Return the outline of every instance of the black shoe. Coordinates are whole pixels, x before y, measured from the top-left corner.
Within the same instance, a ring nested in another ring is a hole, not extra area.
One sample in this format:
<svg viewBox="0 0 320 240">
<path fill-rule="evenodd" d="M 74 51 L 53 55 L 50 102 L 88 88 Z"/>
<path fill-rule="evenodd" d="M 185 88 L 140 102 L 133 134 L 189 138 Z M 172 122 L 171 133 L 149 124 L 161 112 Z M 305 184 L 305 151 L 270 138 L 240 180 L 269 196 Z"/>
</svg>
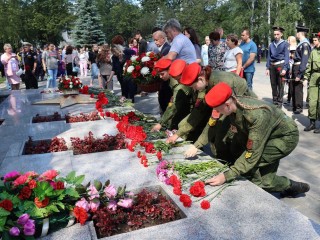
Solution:
<svg viewBox="0 0 320 240">
<path fill-rule="evenodd" d="M 319 134 L 320 132 L 320 128 L 318 128 L 314 130 L 314 132 L 315 134 Z"/>
<path fill-rule="evenodd" d="M 310 186 L 306 183 L 300 182 L 296 182 L 292 180 L 290 180 L 290 184 L 291 183 L 289 188 L 280 193 L 281 197 L 295 197 L 300 194 L 308 192 L 310 190 Z"/>
<path fill-rule="evenodd" d="M 310 120 L 310 125 L 305 128 L 304 127 L 304 131 L 310 131 L 316 129 L 315 120 Z"/>
<path fill-rule="evenodd" d="M 302 109 L 296 109 L 294 112 L 294 114 L 298 114 L 302 113 Z"/>
</svg>

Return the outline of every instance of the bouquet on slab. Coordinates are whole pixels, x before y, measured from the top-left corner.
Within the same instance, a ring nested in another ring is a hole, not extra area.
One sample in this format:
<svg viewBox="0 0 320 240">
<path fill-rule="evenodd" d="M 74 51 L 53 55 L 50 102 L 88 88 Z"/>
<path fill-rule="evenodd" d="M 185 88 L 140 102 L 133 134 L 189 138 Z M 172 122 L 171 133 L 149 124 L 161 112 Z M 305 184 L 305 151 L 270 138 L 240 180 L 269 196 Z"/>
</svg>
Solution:
<svg viewBox="0 0 320 240">
<path fill-rule="evenodd" d="M 124 67 L 124 75 L 129 77 L 132 78 L 135 83 L 140 84 L 150 84 L 159 80 L 160 79 L 157 72 L 154 68 L 155 63 L 160 59 L 159 55 L 158 55 L 153 52 L 148 52 L 142 54 L 138 56 L 132 56 L 129 61 L 128 59 Z"/>
<path fill-rule="evenodd" d="M 67 77 L 61 77 L 59 80 L 58 85 L 58 89 L 61 91 L 80 90 L 82 87 L 82 81 L 77 77 L 72 76 L 71 78 Z"/>
</svg>

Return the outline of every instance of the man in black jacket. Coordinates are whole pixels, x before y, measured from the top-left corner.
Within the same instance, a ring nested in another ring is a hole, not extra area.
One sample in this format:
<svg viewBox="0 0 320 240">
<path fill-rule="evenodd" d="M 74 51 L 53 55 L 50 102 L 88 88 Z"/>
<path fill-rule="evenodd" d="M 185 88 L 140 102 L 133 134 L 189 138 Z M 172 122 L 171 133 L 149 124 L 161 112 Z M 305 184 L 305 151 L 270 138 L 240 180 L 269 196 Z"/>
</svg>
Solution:
<svg viewBox="0 0 320 240">
<path fill-rule="evenodd" d="M 162 84 L 160 91 L 159 90 L 158 100 L 162 113 L 164 113 L 170 101 L 173 94 L 172 90 L 169 85 L 169 81 L 163 81 Z M 171 47 L 166 40 L 166 34 L 162 31 L 159 30 L 153 33 L 153 38 L 155 43 L 159 50 L 160 55 L 161 57 L 167 55 Z"/>
</svg>

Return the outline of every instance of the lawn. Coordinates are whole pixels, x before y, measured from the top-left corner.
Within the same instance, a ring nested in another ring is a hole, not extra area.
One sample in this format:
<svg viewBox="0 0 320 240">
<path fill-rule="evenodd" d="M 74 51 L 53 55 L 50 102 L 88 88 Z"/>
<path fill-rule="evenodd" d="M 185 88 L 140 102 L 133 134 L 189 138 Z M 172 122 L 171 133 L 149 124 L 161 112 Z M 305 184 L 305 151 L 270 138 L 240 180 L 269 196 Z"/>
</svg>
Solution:
<svg viewBox="0 0 320 240">
<path fill-rule="evenodd" d="M 0 84 L 4 82 L 5 82 L 6 78 L 5 80 L 5 77 L 0 77 Z"/>
</svg>

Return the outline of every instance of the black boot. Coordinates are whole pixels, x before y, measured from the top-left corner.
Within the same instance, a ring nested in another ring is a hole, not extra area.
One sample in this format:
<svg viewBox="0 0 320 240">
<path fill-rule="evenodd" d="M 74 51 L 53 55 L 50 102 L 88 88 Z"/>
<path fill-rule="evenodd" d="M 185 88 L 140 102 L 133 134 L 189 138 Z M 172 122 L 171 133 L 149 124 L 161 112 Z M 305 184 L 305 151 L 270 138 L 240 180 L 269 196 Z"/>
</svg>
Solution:
<svg viewBox="0 0 320 240">
<path fill-rule="evenodd" d="M 314 133 L 319 134 L 320 132 L 320 128 L 316 128 L 314 131 Z"/>
<path fill-rule="evenodd" d="M 289 188 L 280 193 L 281 197 L 295 197 L 300 194 L 303 193 L 308 192 L 310 190 L 310 186 L 306 183 L 300 182 L 296 182 L 292 180 L 290 180 L 290 184 L 291 183 Z"/>
<path fill-rule="evenodd" d="M 310 125 L 308 127 L 304 128 L 304 131 L 310 131 L 315 129 L 316 128 L 315 121 L 315 120 L 310 119 Z"/>
</svg>

